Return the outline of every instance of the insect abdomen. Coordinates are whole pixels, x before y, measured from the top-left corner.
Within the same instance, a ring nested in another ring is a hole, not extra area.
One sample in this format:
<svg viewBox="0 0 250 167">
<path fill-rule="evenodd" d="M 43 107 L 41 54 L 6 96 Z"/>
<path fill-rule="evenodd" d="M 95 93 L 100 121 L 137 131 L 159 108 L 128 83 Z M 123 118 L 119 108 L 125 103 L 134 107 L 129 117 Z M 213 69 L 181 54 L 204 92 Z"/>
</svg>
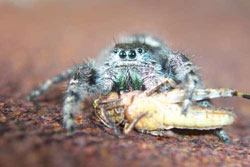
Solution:
<svg viewBox="0 0 250 167">
<path fill-rule="evenodd" d="M 148 114 L 141 118 L 138 122 L 135 127 L 139 130 L 150 130 L 169 129 L 174 128 L 197 129 L 213 129 L 221 127 L 232 124 L 234 122 L 235 116 L 232 112 L 224 109 L 213 108 L 209 108 L 194 106 L 189 107 L 187 114 L 185 115 L 182 114 L 182 109 L 181 104 L 171 103 L 165 103 L 155 97 L 142 97 L 134 99 L 133 103 L 128 108 L 126 112 L 126 117 L 131 123 L 139 115 L 146 112 Z"/>
</svg>

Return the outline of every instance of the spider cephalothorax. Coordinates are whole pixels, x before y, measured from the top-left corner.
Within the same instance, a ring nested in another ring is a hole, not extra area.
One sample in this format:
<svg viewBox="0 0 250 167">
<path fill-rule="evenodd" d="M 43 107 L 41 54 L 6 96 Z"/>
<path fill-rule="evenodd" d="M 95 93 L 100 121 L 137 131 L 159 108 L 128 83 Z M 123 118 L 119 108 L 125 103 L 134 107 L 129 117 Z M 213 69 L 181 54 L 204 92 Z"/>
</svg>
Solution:
<svg viewBox="0 0 250 167">
<path fill-rule="evenodd" d="M 153 58 L 154 50 L 147 45 L 143 43 L 136 42 L 134 43 L 124 43 L 116 44 L 110 54 L 107 58 L 103 68 L 98 72 L 101 74 L 98 80 L 99 83 L 104 92 L 117 91 L 145 90 L 155 85 L 165 77 L 164 72 L 161 67 Z M 106 84 L 109 83 L 109 85 Z"/>
<path fill-rule="evenodd" d="M 97 94 L 95 95 L 106 94 L 112 92 L 139 90 L 147 90 L 155 86 L 166 78 L 170 78 L 183 87 L 186 91 L 186 96 L 182 103 L 182 113 L 185 114 L 191 103 L 193 93 L 196 88 L 203 88 L 203 86 L 199 76 L 195 68 L 186 56 L 179 52 L 173 51 L 166 45 L 158 39 L 149 35 L 141 35 L 132 35 L 121 38 L 118 43 L 104 50 L 97 59 L 96 62 L 86 62 L 69 69 L 55 77 L 46 81 L 41 87 L 31 93 L 28 97 L 29 101 L 40 95 L 52 85 L 54 84 L 71 78 L 65 97 L 63 108 L 63 120 L 66 130 L 70 133 L 72 132 L 74 125 L 74 116 L 78 108 L 80 102 L 89 94 Z M 207 100 L 204 100 L 197 103 L 206 107 L 212 106 Z M 172 88 L 170 85 L 166 84 L 158 91 L 167 91 Z"/>
</svg>

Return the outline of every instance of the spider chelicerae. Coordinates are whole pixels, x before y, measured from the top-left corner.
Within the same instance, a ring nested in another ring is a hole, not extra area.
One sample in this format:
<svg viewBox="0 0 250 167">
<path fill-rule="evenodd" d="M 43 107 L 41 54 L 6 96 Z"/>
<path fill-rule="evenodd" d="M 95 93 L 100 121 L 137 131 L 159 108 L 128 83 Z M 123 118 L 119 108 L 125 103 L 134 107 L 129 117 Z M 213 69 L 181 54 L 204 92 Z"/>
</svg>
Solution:
<svg viewBox="0 0 250 167">
<path fill-rule="evenodd" d="M 103 50 L 95 62 L 93 61 L 87 61 L 82 64 L 76 66 L 68 69 L 62 73 L 48 80 L 37 89 L 31 92 L 28 96 L 28 100 L 32 100 L 36 97 L 41 95 L 49 88 L 53 85 L 68 79 L 70 80 L 66 93 L 62 110 L 63 114 L 63 124 L 69 135 L 72 134 L 74 127 L 74 117 L 79 107 L 80 102 L 86 98 L 90 94 L 96 95 L 107 94 L 113 91 L 118 92 L 122 91 L 147 90 L 155 86 L 166 78 L 170 78 L 183 87 L 186 91 L 185 98 L 182 103 L 182 113 L 185 114 L 192 102 L 192 96 L 196 88 L 204 88 L 196 68 L 188 58 L 183 54 L 179 52 L 171 50 L 164 42 L 150 35 L 140 34 L 136 34 L 120 38 L 119 42 Z M 211 107 L 213 105 L 207 99 L 198 101 L 198 105 L 207 107 Z M 223 130 L 219 129 L 219 136 L 224 142 L 229 142 L 229 139 Z M 161 92 L 173 89 L 167 82 L 163 87 L 157 90 Z"/>
</svg>

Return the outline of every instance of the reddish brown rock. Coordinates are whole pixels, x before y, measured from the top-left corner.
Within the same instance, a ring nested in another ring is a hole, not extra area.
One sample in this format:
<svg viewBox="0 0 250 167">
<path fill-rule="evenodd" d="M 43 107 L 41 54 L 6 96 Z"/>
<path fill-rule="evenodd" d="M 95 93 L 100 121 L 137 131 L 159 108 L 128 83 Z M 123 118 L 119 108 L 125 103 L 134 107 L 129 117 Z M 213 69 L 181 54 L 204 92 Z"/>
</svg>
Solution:
<svg viewBox="0 0 250 167">
<path fill-rule="evenodd" d="M 94 117 L 90 101 L 86 104 L 86 112 L 81 116 L 77 117 L 77 128 L 74 137 L 66 137 L 61 125 L 62 117 L 61 110 L 65 85 L 61 84 L 50 91 L 44 96 L 38 99 L 39 104 L 35 105 L 25 100 L 25 95 L 46 79 L 55 75 L 68 67 L 77 63 L 88 57 L 93 57 L 121 33 L 150 33 L 165 39 L 172 48 L 181 50 L 190 56 L 201 70 L 203 80 L 208 87 L 229 87 L 238 89 L 244 92 L 249 92 L 250 39 L 249 2 L 228 0 L 227 2 L 211 1 L 202 2 L 194 1 L 187 3 L 183 0 L 176 2 L 169 1 L 149 2 L 118 2 L 114 1 L 96 2 L 67 2 L 55 1 L 47 3 L 39 2 L 32 4 L 15 4 L 1 2 L 0 7 L 0 121 L 0 166 L 7 167 L 28 167 L 59 166 L 63 167 L 80 166 L 191 166 L 222 166 L 227 167 L 234 166 L 250 166 L 250 101 L 235 98 L 215 101 L 218 106 L 233 107 L 237 116 L 235 124 L 225 129 L 233 141 L 232 145 L 223 144 L 210 134 L 200 134 L 184 135 L 183 139 L 155 137 L 134 132 L 129 136 L 123 139 L 119 139 L 114 136 L 112 130 L 106 128 Z"/>
</svg>

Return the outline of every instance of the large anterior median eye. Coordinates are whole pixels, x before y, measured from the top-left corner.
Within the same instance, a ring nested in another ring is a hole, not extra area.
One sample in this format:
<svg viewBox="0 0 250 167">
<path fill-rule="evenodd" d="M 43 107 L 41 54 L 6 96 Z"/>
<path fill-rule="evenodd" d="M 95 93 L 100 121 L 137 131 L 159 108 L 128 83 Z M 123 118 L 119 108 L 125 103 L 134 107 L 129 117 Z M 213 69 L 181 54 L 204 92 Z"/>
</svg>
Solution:
<svg viewBox="0 0 250 167">
<path fill-rule="evenodd" d="M 128 54 L 128 55 L 130 59 L 134 59 L 136 56 L 136 52 L 134 50 L 130 50 Z"/>
<path fill-rule="evenodd" d="M 121 59 L 125 59 L 126 57 L 127 56 L 125 51 L 121 51 L 119 52 L 119 56 Z"/>
</svg>

